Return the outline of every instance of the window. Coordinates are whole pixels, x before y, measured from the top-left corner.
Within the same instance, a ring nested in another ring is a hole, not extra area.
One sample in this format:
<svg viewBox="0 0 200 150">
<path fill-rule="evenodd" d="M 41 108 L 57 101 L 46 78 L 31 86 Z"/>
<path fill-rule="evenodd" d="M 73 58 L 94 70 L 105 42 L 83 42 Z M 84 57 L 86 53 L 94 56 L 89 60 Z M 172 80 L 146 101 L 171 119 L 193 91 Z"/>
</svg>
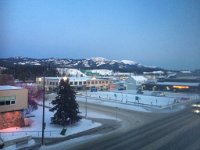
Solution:
<svg viewBox="0 0 200 150">
<path fill-rule="evenodd" d="M 11 101 L 11 104 L 15 104 L 15 101 Z"/>
<path fill-rule="evenodd" d="M 79 83 L 75 82 L 74 81 L 74 85 L 77 85 Z"/>
<path fill-rule="evenodd" d="M 89 80 L 88 83 L 87 81 L 88 85 L 90 84 Z"/>
<path fill-rule="evenodd" d="M 0 101 L 0 105 L 5 105 L 5 101 Z"/>
<path fill-rule="evenodd" d="M 86 85 L 86 81 L 84 81 L 83 84 Z"/>
<path fill-rule="evenodd" d="M 6 101 L 6 105 L 10 105 L 10 101 Z"/>
<path fill-rule="evenodd" d="M 0 99 L 0 105 L 6 105 L 15 104 L 16 96 L 1 96 Z"/>
<path fill-rule="evenodd" d="M 82 85 L 82 82 L 79 82 L 79 85 Z"/>
<path fill-rule="evenodd" d="M 70 85 L 73 85 L 73 82 L 70 82 Z"/>
</svg>

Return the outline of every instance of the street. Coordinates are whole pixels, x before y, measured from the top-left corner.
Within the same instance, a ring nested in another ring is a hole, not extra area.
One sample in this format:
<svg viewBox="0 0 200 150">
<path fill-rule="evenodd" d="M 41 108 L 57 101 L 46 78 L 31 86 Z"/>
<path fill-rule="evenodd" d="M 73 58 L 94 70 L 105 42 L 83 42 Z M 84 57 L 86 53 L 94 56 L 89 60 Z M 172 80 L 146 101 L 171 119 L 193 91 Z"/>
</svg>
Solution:
<svg viewBox="0 0 200 150">
<path fill-rule="evenodd" d="M 75 147 L 72 149 L 100 149 L 98 150 L 107 149 L 111 150 L 118 149 L 123 149 L 138 150 L 136 149 L 148 150 L 153 149 L 151 150 L 160 149 L 164 150 L 175 149 L 196 149 L 196 150 L 200 149 L 200 116 L 196 115 L 191 112 L 190 108 L 178 112 L 170 115 L 164 118 L 162 118 L 151 123 L 145 125 L 136 129 L 131 129 L 123 133 L 110 135 L 109 136 L 97 139 L 97 140 L 82 144 Z"/>
<path fill-rule="evenodd" d="M 102 106 L 94 104 L 88 104 L 88 114 L 95 111 L 100 112 L 109 116 L 116 117 L 116 110 L 117 112 L 117 116 L 116 120 L 105 119 L 101 118 L 88 118 L 101 123 L 102 123 L 102 126 L 70 136 L 63 138 L 51 138 L 45 139 L 45 146 L 51 146 L 47 149 L 52 150 L 57 148 L 61 149 L 80 150 L 103 150 L 101 149 L 110 150 L 120 149 L 135 150 L 141 149 L 144 150 L 153 150 L 157 149 L 168 150 L 172 149 L 199 150 L 200 148 L 200 116 L 197 115 L 191 112 L 191 108 L 189 107 L 185 109 L 178 112 L 170 113 L 157 113 L 159 112 L 151 113 L 139 112 L 121 109 L 112 108 L 107 106 Z M 33 147 L 27 149 L 39 149 L 39 144 Z M 84 108 L 84 103 L 79 103 L 81 108 Z M 75 139 L 81 137 L 81 140 Z M 88 136 L 92 136 L 89 139 Z"/>
</svg>

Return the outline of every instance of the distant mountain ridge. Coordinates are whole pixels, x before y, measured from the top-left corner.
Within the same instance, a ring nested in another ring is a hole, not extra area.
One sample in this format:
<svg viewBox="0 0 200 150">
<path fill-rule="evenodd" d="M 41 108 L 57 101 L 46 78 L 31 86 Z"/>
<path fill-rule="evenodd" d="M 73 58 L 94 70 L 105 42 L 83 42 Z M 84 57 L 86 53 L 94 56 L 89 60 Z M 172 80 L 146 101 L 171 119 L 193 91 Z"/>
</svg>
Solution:
<svg viewBox="0 0 200 150">
<path fill-rule="evenodd" d="M 105 58 L 101 57 L 94 57 L 87 59 L 60 59 L 54 58 L 40 59 L 24 57 L 12 57 L 8 58 L 1 58 L 0 61 L 0 67 L 9 67 L 15 65 L 24 65 L 45 66 L 49 66 L 55 68 L 67 68 L 86 69 L 107 69 L 115 71 L 128 72 L 134 72 L 138 73 L 156 71 L 161 70 L 165 70 L 164 69 L 157 67 L 155 67 L 145 66 L 134 61 L 128 60 L 120 60 L 122 61 L 114 60 L 109 60 Z"/>
</svg>

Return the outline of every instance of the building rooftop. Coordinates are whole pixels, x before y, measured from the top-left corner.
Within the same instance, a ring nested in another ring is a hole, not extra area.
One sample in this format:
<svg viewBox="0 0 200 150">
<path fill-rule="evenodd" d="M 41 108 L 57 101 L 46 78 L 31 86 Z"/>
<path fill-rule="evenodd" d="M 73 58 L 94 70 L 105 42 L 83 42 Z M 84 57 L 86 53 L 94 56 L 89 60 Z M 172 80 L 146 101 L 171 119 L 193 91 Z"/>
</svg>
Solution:
<svg viewBox="0 0 200 150">
<path fill-rule="evenodd" d="M 7 85 L 3 85 L 1 86 L 0 87 L 0 91 L 5 90 L 10 90 L 23 89 L 21 87 L 11 86 Z"/>
<path fill-rule="evenodd" d="M 175 85 L 188 86 L 199 86 L 200 84 L 198 83 L 182 82 L 158 82 L 155 84 L 162 85 Z"/>
<path fill-rule="evenodd" d="M 106 80 L 106 77 L 105 79 L 101 78 L 85 77 L 66 77 L 70 80 L 68 81 L 82 81 L 95 80 Z M 63 77 L 45 77 L 46 80 L 59 80 L 63 79 Z"/>
<path fill-rule="evenodd" d="M 143 76 L 131 76 L 134 80 L 139 81 L 148 81 L 146 80 L 148 79 Z"/>
</svg>

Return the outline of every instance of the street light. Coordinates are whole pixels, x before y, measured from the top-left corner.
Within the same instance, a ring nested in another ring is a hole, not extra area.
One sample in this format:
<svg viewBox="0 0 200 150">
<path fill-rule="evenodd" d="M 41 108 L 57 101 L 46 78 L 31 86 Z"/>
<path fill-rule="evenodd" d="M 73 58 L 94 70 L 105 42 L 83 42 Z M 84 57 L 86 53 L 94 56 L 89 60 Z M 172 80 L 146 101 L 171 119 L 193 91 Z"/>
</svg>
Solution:
<svg viewBox="0 0 200 150">
<path fill-rule="evenodd" d="M 67 77 L 65 75 L 63 78 L 64 81 L 67 81 Z"/>
<path fill-rule="evenodd" d="M 43 76 L 43 109 L 42 122 L 42 135 L 41 144 L 44 145 L 44 137 L 45 123 L 45 76 Z"/>
<path fill-rule="evenodd" d="M 85 118 L 87 118 L 87 86 L 85 86 L 86 88 L 85 87 L 86 91 L 86 94 L 85 99 L 86 97 L 85 106 Z"/>
</svg>

